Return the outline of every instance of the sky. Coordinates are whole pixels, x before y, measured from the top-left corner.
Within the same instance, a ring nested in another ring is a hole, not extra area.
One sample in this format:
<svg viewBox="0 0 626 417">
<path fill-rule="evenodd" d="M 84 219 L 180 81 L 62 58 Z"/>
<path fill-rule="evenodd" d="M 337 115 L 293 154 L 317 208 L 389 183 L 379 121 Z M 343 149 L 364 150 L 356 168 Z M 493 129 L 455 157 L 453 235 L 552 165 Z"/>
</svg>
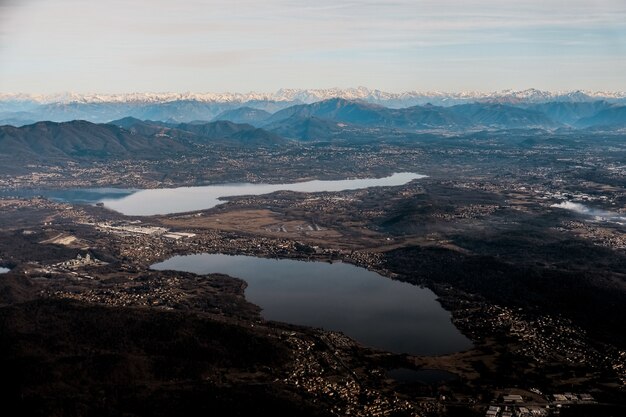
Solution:
<svg viewBox="0 0 626 417">
<path fill-rule="evenodd" d="M 48 93 L 71 92 L 246 92 L 250 91 L 271 92 L 283 88 L 320 88 L 364 86 L 391 92 L 412 91 L 489 91 L 516 89 L 626 91 L 626 0 L 344 0 L 232 0 L 226 1 L 174 0 L 0 0 L 0 92 Z"/>
</svg>

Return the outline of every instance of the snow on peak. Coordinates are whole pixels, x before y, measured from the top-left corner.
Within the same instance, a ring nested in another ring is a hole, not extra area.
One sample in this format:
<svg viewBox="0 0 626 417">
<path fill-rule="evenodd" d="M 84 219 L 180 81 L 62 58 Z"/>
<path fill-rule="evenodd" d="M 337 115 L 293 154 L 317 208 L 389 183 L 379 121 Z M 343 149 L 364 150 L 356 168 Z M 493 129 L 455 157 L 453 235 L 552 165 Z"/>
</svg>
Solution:
<svg viewBox="0 0 626 417">
<path fill-rule="evenodd" d="M 569 101 L 573 102 L 597 100 L 626 100 L 626 92 L 603 92 L 579 90 L 573 91 L 544 91 L 536 89 L 516 90 L 505 90 L 493 92 L 468 91 L 464 92 L 429 92 L 409 91 L 398 93 L 392 93 L 364 87 L 354 88 L 302 89 L 281 89 L 273 93 L 260 93 L 256 92 L 240 93 L 225 92 L 221 93 L 168 92 L 158 93 L 128 93 L 114 94 L 80 93 L 69 92 L 46 95 L 15 93 L 0 93 L 0 102 L 29 102 L 34 104 L 67 103 L 161 103 L 177 101 L 190 101 L 224 103 L 244 103 L 254 101 L 296 102 L 309 103 L 332 98 L 342 98 L 350 100 L 360 100 L 378 103 L 398 103 L 406 102 L 417 104 L 429 102 L 442 103 L 457 103 L 478 101 L 520 102 L 535 103 L 553 101 Z"/>
</svg>

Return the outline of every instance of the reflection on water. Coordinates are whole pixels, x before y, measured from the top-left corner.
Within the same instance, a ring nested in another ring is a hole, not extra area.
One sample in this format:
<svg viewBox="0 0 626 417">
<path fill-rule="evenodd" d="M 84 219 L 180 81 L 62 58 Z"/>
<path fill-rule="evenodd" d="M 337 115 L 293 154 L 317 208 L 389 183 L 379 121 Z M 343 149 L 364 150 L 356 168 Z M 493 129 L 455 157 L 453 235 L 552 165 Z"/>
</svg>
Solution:
<svg viewBox="0 0 626 417">
<path fill-rule="evenodd" d="M 331 181 L 324 181 L 318 180 L 289 184 L 252 184 L 248 183 L 215 185 L 209 186 L 142 190 L 121 199 L 103 199 L 104 205 L 109 208 L 127 215 L 149 215 L 175 213 L 208 209 L 224 202 L 219 198 L 248 195 L 260 195 L 280 191 L 313 192 L 328 192 L 360 189 L 378 186 L 396 186 L 405 184 L 415 179 L 424 178 L 424 175 L 412 173 L 396 173 L 388 177 L 373 179 L 358 179 Z"/>
<path fill-rule="evenodd" d="M 0 267 L 0 274 L 6 273 L 10 271 L 10 269 L 2 267 Z"/>
<path fill-rule="evenodd" d="M 158 270 L 177 270 L 201 274 L 221 273 L 244 279 L 248 284 L 245 294 L 249 301 L 262 307 L 262 316 L 267 319 L 340 331 L 365 345 L 383 349 L 393 352 L 431 355 L 455 352 L 471 348 L 471 343 L 452 324 L 449 313 L 442 308 L 431 291 L 406 283 L 395 281 L 368 270 L 345 263 L 310 262 L 212 254 L 177 256 L 151 267 Z"/>
<path fill-rule="evenodd" d="M 139 216 L 185 212 L 208 209 L 225 202 L 220 198 L 249 195 L 260 195 L 280 191 L 313 192 L 329 192 L 360 189 L 379 186 L 396 186 L 405 184 L 415 179 L 425 178 L 425 175 L 410 173 L 396 173 L 388 177 L 331 181 L 325 181 L 317 180 L 305 182 L 288 184 L 261 184 L 237 183 L 195 187 L 185 187 L 141 190 L 133 189 L 99 188 L 55 190 L 32 189 L 0 191 L 0 197 L 14 197 L 23 198 L 42 197 L 61 202 L 91 204 L 100 203 L 111 209 L 127 215 L 135 215 Z"/>
</svg>

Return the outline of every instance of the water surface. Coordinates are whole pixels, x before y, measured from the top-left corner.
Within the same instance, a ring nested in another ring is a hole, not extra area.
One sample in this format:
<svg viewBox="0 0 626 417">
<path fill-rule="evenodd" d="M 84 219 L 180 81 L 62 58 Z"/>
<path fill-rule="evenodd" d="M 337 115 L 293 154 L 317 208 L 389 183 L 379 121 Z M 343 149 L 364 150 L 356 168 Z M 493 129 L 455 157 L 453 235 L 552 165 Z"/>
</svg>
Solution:
<svg viewBox="0 0 626 417">
<path fill-rule="evenodd" d="M 415 179 L 424 178 L 424 175 L 412 173 L 396 173 L 390 176 L 382 178 L 350 179 L 346 180 L 328 181 L 317 180 L 290 184 L 261 184 L 239 183 L 194 187 L 187 187 L 141 190 L 120 199 L 102 199 L 105 206 L 126 215 L 135 215 L 139 216 L 177 213 L 208 209 L 225 202 L 221 198 L 226 197 L 267 194 L 278 191 L 315 192 L 330 192 L 361 189 L 380 186 L 394 186 L 403 185 Z"/>
<path fill-rule="evenodd" d="M 330 192 L 361 189 L 382 186 L 394 186 L 403 185 L 413 180 L 427 176 L 413 173 L 396 173 L 388 177 L 380 178 L 353 179 L 330 181 L 316 180 L 298 183 L 272 184 L 232 183 L 205 186 L 152 189 L 140 190 L 134 189 L 100 188 L 48 190 L 42 189 L 0 190 L 0 197 L 16 197 L 23 198 L 42 197 L 59 202 L 90 204 L 102 203 L 106 207 L 126 215 L 142 216 L 177 213 L 209 209 L 225 202 L 222 198 L 249 195 L 260 195 L 280 191 L 313 192 Z"/>
<path fill-rule="evenodd" d="M 11 270 L 10 269 L 2 267 L 0 267 L 0 274 L 7 273 Z"/>
<path fill-rule="evenodd" d="M 13 197 L 24 198 L 43 197 L 52 201 L 72 203 L 94 204 L 103 200 L 113 200 L 125 197 L 137 191 L 133 189 L 103 188 L 88 188 L 84 189 L 60 189 L 56 190 L 40 189 L 30 189 L 8 190 L 0 191 L 0 197 Z"/>
<path fill-rule="evenodd" d="M 432 291 L 406 283 L 392 280 L 369 270 L 344 263 L 310 262 L 281 259 L 269 259 L 246 256 L 233 256 L 214 254 L 200 254 L 185 256 L 176 256 L 164 262 L 153 265 L 152 269 L 186 271 L 200 274 L 221 273 L 244 279 L 249 284 L 244 294 L 248 300 L 262 308 L 262 316 L 267 319 L 339 331 L 365 345 L 393 352 L 430 355 L 457 352 L 471 347 L 471 342 L 455 328 L 450 319 L 450 314 L 441 307 Z"/>
</svg>

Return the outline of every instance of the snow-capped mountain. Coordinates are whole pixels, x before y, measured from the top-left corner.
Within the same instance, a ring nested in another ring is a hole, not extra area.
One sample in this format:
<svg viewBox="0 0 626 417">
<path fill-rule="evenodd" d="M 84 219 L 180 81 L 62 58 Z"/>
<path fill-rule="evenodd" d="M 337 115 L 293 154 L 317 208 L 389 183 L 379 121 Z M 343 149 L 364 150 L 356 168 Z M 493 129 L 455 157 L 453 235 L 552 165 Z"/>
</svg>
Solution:
<svg viewBox="0 0 626 417">
<path fill-rule="evenodd" d="M 68 93 L 41 95 L 18 93 L 0 93 L 0 102 L 10 103 L 28 102 L 35 104 L 56 104 L 83 103 L 87 104 L 106 103 L 130 103 L 142 104 L 181 101 L 194 101 L 208 103 L 245 103 L 259 101 L 311 103 L 332 98 L 338 98 L 401 106 L 431 103 L 442 105 L 450 105 L 478 101 L 521 103 L 541 103 L 553 101 L 578 102 L 599 100 L 616 101 L 626 100 L 626 92 L 603 92 L 579 90 L 575 91 L 557 91 L 553 92 L 534 89 L 520 90 L 506 90 L 494 92 L 481 92 L 475 91 L 451 93 L 447 92 L 427 92 L 411 91 L 394 93 L 363 87 L 358 88 L 302 89 L 281 89 L 273 93 L 259 93 L 255 92 L 243 93 L 195 93 L 191 92 L 179 93 L 124 93 L 120 94 Z"/>
<path fill-rule="evenodd" d="M 540 111 L 559 123 L 570 125 L 585 117 L 591 117 L 608 106 L 626 106 L 626 92 L 594 92 L 586 91 L 552 92 L 531 89 L 519 91 L 509 90 L 488 93 L 480 92 L 412 92 L 393 93 L 359 87 L 346 89 L 282 89 L 272 93 L 155 93 L 89 94 L 68 93 L 48 95 L 36 95 L 17 93 L 0 93 L 0 125 L 5 124 L 20 126 L 40 121 L 56 121 L 86 120 L 96 123 L 102 123 L 130 116 L 142 120 L 154 120 L 174 122 L 208 121 L 225 117 L 224 114 L 239 121 L 256 123 L 275 113 L 296 105 L 306 105 L 332 100 L 341 100 L 385 107 L 391 109 L 405 109 L 409 107 L 431 105 L 443 108 L 474 104 L 514 106 L 523 109 Z M 245 116 L 242 109 L 259 113 L 255 117 Z"/>
</svg>

